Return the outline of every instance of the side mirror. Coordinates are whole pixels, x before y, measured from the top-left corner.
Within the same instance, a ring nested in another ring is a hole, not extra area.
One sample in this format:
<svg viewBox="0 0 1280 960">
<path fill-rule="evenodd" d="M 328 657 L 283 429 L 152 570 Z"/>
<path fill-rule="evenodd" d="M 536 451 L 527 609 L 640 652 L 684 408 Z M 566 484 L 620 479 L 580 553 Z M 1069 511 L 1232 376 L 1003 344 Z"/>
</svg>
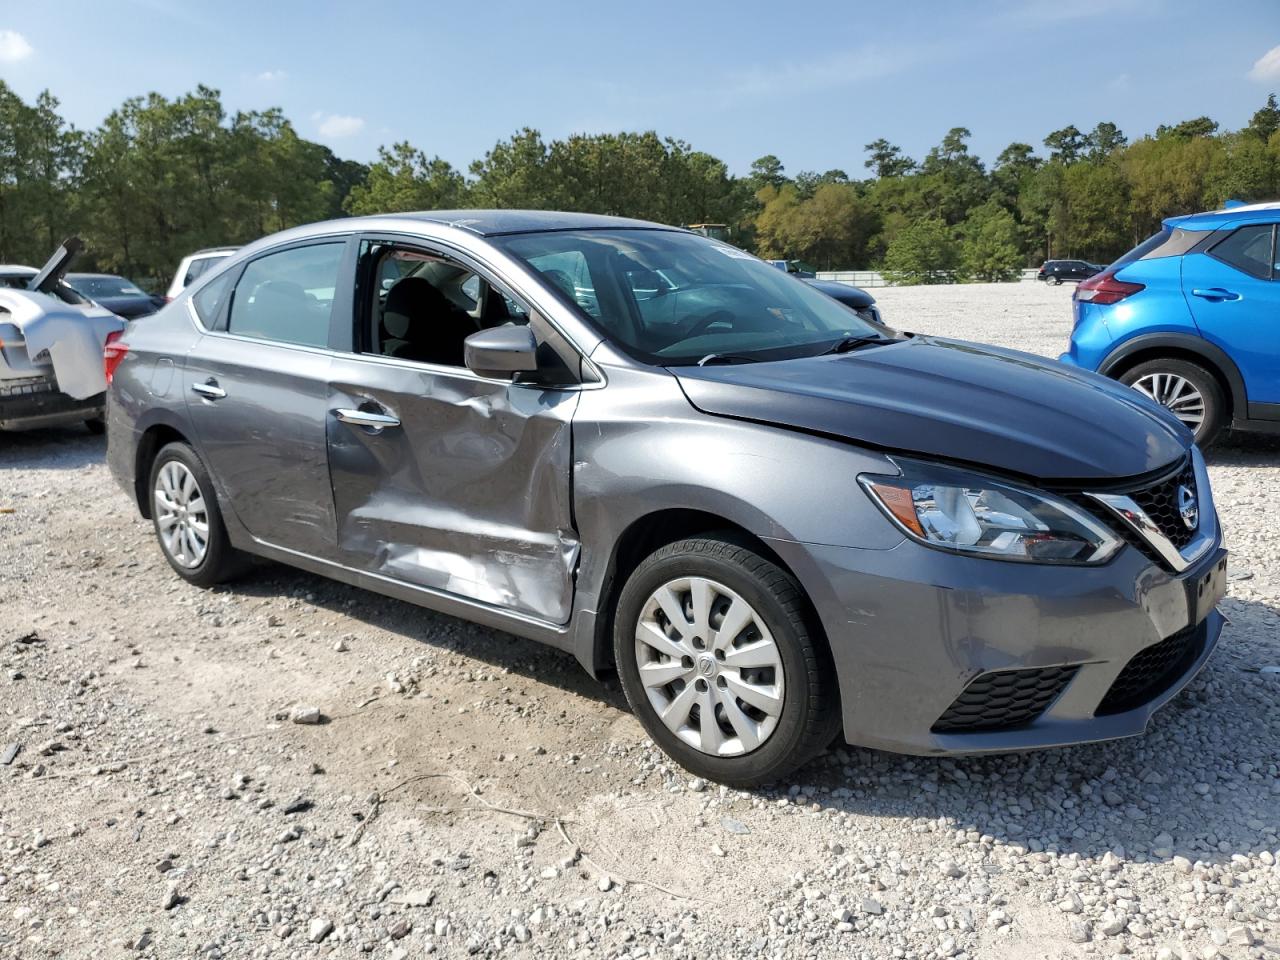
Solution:
<svg viewBox="0 0 1280 960">
<path fill-rule="evenodd" d="M 532 331 L 527 325 L 506 324 L 502 326 L 482 330 L 468 336 L 464 342 L 464 356 L 466 368 L 481 376 L 496 378 L 510 378 L 517 374 L 534 372 L 538 369 L 536 340 Z"/>
</svg>

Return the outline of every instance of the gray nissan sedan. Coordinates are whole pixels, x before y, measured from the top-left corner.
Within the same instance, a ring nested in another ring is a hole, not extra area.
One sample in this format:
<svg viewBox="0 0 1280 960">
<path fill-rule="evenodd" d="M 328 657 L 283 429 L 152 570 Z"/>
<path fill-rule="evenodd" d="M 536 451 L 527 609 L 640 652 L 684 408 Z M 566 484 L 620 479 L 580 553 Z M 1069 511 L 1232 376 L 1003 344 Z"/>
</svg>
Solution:
<svg viewBox="0 0 1280 960">
<path fill-rule="evenodd" d="M 1136 735 L 1203 665 L 1220 636 L 1226 559 L 1204 463 L 1185 426 L 1133 389 L 1035 356 L 884 328 L 741 250 L 679 229 L 603 216 L 518 211 L 460 211 L 348 219 L 289 230 L 237 251 L 155 315 L 132 322 L 108 358 L 109 462 L 179 577 L 206 586 L 244 572 L 252 554 L 570 650 L 592 674 L 615 668 L 630 704 L 655 742 L 692 773 L 727 784 L 752 785 L 784 777 L 842 734 L 849 743 L 923 755 L 1021 750 Z"/>
</svg>

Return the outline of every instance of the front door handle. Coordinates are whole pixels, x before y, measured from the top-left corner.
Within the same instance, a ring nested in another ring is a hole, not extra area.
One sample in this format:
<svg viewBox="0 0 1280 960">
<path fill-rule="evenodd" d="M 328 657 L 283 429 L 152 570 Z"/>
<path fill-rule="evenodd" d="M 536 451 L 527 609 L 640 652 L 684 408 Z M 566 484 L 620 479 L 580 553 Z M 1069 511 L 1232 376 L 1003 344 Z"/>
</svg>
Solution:
<svg viewBox="0 0 1280 960">
<path fill-rule="evenodd" d="M 370 429 L 371 431 L 378 432 L 386 428 L 400 426 L 400 420 L 393 415 L 358 409 L 340 408 L 333 411 L 338 420 L 345 423 Z"/>
<path fill-rule="evenodd" d="M 1241 299 L 1241 295 L 1233 291 L 1218 287 L 1211 288 L 1195 288 L 1191 291 L 1193 296 L 1199 297 L 1211 301 L 1235 301 Z"/>
<path fill-rule="evenodd" d="M 213 400 L 221 399 L 226 397 L 226 391 L 218 386 L 217 380 L 210 378 L 202 383 L 193 383 L 191 386 L 192 391 L 206 399 Z"/>
</svg>

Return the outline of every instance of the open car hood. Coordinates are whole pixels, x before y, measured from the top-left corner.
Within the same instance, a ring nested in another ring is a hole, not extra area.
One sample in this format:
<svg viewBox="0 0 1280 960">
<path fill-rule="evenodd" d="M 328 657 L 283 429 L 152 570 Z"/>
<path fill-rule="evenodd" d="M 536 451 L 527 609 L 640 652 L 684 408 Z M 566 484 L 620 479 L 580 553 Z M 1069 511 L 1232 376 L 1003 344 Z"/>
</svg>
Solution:
<svg viewBox="0 0 1280 960">
<path fill-rule="evenodd" d="M 68 304 L 50 295 L 26 290 L 0 288 L 0 329 L 7 329 L 13 342 L 5 343 L 0 350 L 0 376 L 23 376 L 40 375 L 47 364 L 52 364 L 59 390 L 75 399 L 84 399 L 103 392 L 106 387 L 103 363 L 103 348 L 108 335 L 125 329 L 125 321 L 100 306 Z"/>
<path fill-rule="evenodd" d="M 1184 456 L 1192 442 L 1190 432 L 1165 410 L 1127 386 L 1025 353 L 918 335 L 908 340 L 844 354 L 773 362 L 671 368 L 693 406 L 704 412 L 836 436 L 884 449 L 980 465 L 1041 480 L 1104 480 L 1137 476 L 1162 468 Z"/>
</svg>

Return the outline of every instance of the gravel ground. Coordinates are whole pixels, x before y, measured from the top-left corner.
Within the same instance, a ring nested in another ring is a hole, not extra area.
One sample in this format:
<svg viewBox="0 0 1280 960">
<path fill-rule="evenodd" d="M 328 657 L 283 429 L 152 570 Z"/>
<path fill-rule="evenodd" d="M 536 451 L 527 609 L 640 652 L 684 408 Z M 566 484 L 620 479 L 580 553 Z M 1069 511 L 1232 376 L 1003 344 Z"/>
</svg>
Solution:
<svg viewBox="0 0 1280 960">
<path fill-rule="evenodd" d="M 0 437 L 0 957 L 597 957 L 1032 958 L 1132 954 L 1139 957 L 1262 957 L 1280 954 L 1280 709 L 1279 506 L 1280 442 L 1234 438 L 1214 451 L 1210 469 L 1234 557 L 1227 634 L 1205 671 L 1134 740 L 1026 755 L 956 760 L 906 758 L 851 748 L 827 753 L 779 788 L 743 793 L 691 780 L 649 744 L 614 685 L 597 686 L 564 654 L 274 565 L 228 588 L 203 592 L 179 582 L 103 466 L 103 441 L 72 430 Z M 985 340 L 1056 356 L 1068 335 L 1070 289 L 1029 284 L 878 290 L 887 317 L 904 328 Z"/>
</svg>

